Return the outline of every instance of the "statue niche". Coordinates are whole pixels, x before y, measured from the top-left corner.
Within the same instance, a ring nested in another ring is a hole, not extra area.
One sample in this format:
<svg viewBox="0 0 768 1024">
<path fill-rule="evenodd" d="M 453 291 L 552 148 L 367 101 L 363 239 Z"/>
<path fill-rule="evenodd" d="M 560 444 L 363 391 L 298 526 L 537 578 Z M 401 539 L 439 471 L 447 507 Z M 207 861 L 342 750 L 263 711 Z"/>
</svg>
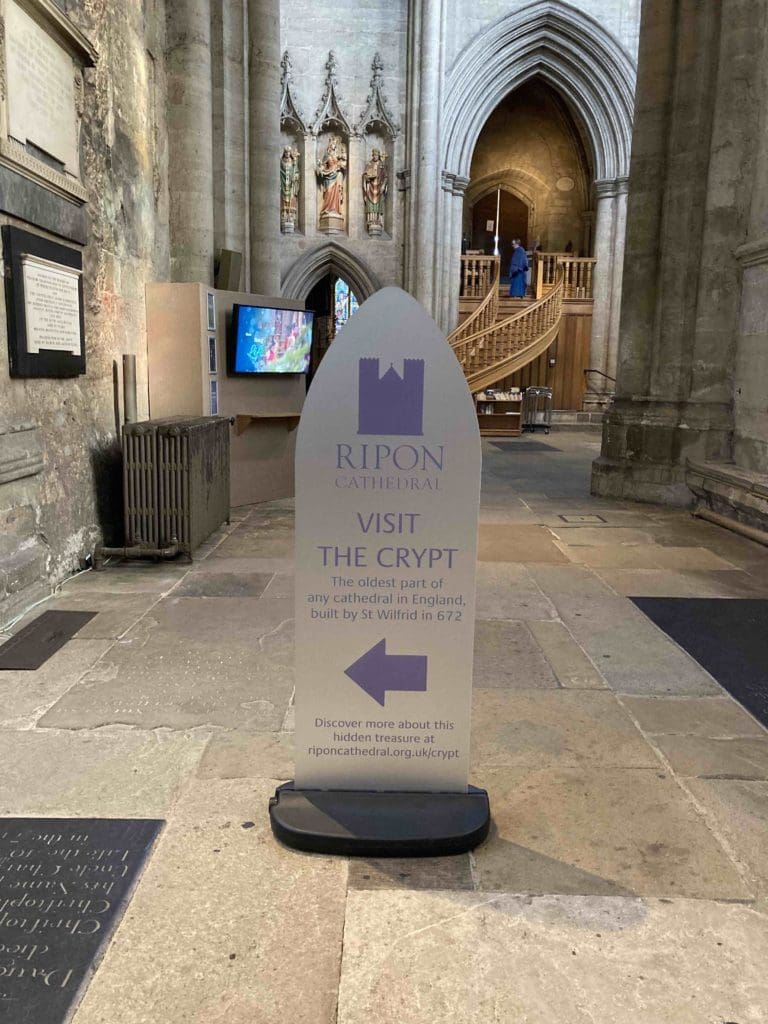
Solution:
<svg viewBox="0 0 768 1024">
<path fill-rule="evenodd" d="M 362 177 L 362 185 L 366 222 L 366 228 L 369 236 L 374 237 L 382 235 L 384 228 L 385 201 L 388 193 L 389 182 L 386 164 L 386 155 L 378 148 L 373 148 L 370 158 L 365 166 Z"/>
<path fill-rule="evenodd" d="M 342 233 L 345 228 L 346 210 L 345 182 L 347 170 L 347 156 L 346 149 L 339 135 L 331 135 L 328 139 L 325 151 L 315 168 L 319 186 L 319 230 L 328 234 Z"/>
<path fill-rule="evenodd" d="M 298 149 L 289 145 L 283 147 L 280 165 L 280 206 L 281 228 L 282 233 L 287 234 L 294 233 L 298 215 L 298 200 L 301 182 L 300 173 L 300 155 Z"/>
</svg>

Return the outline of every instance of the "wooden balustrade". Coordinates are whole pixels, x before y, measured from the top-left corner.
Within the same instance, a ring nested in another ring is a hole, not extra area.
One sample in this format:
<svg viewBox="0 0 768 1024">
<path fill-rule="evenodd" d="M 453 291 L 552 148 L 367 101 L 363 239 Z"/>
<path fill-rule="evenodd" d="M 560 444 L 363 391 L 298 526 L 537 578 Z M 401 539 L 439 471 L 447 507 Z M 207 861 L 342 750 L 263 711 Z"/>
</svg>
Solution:
<svg viewBox="0 0 768 1024">
<path fill-rule="evenodd" d="M 453 348 L 461 364 L 470 387 L 473 391 L 480 390 L 501 380 L 544 351 L 556 336 L 560 324 L 564 294 L 564 269 L 557 264 L 555 282 L 546 295 L 514 315 L 461 338 L 452 341 Z"/>
<path fill-rule="evenodd" d="M 461 255 L 461 288 L 460 295 L 467 298 L 482 298 L 486 296 L 489 290 L 492 277 L 494 272 L 498 283 L 498 273 L 499 257 L 482 255 Z"/>
<path fill-rule="evenodd" d="M 470 286 L 475 289 L 477 279 L 482 277 L 485 282 L 485 292 L 479 292 L 477 297 L 483 296 L 483 300 L 474 312 L 447 337 L 452 346 L 462 339 L 490 327 L 496 321 L 498 313 L 500 262 L 497 256 L 461 256 L 462 295 L 467 295 L 465 289 Z"/>
<path fill-rule="evenodd" d="M 535 258 L 536 297 L 541 298 L 554 284 L 558 268 L 563 267 L 564 289 L 564 299 L 592 299 L 594 295 L 594 270 L 596 259 L 589 257 L 577 257 L 570 253 L 546 252 L 537 252 Z"/>
</svg>

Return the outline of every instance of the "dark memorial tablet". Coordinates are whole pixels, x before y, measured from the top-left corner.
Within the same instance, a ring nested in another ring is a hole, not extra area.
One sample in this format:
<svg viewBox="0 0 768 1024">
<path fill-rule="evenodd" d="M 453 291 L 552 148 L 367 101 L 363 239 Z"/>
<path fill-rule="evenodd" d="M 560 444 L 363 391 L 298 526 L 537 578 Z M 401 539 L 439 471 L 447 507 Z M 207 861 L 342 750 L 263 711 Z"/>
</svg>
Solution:
<svg viewBox="0 0 768 1024">
<path fill-rule="evenodd" d="M 154 820 L 0 818 L 0 1023 L 5 1024 L 63 1024 L 70 1020 L 123 912 L 153 844 L 165 822 Z"/>
</svg>

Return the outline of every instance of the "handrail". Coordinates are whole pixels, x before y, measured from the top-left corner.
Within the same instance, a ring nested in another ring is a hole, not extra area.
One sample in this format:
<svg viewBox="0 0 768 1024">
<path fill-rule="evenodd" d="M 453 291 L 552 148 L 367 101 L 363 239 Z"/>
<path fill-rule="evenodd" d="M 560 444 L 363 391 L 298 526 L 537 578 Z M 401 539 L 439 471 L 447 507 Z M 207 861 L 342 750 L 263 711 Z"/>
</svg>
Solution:
<svg viewBox="0 0 768 1024">
<path fill-rule="evenodd" d="M 498 313 L 500 266 L 500 257 L 485 258 L 490 267 L 489 282 L 489 290 L 481 303 L 466 320 L 452 331 L 448 336 L 449 343 L 453 346 L 471 333 L 484 329 L 495 323 Z M 462 273 L 464 270 L 464 262 L 467 257 L 462 257 Z"/>
<path fill-rule="evenodd" d="M 592 373 L 597 374 L 615 384 L 617 379 L 595 368 L 584 368 L 583 373 L 586 377 L 586 375 Z"/>
<path fill-rule="evenodd" d="M 564 289 L 564 273 L 562 267 L 558 267 L 556 280 L 552 289 L 542 298 L 507 318 L 455 342 L 453 346 L 471 389 L 480 390 L 510 375 L 546 350 L 556 336 L 560 326 Z"/>
</svg>

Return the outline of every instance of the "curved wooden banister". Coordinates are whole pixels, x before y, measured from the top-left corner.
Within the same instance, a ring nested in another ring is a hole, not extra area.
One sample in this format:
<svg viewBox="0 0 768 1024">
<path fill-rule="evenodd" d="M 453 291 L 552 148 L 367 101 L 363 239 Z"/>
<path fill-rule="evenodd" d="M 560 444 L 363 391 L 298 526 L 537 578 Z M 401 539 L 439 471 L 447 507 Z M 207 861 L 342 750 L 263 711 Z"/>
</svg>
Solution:
<svg viewBox="0 0 768 1024">
<path fill-rule="evenodd" d="M 489 325 L 451 342 L 472 391 L 482 390 L 511 375 L 544 352 L 556 336 L 560 326 L 564 289 L 564 271 L 559 267 L 553 288 L 541 299 L 504 320 Z"/>
<path fill-rule="evenodd" d="M 500 264 L 500 257 L 494 257 L 488 260 L 491 267 L 489 279 L 489 290 L 481 303 L 468 318 L 448 335 L 448 341 L 453 346 L 464 338 L 486 329 L 495 322 L 498 314 L 499 294 Z"/>
</svg>

